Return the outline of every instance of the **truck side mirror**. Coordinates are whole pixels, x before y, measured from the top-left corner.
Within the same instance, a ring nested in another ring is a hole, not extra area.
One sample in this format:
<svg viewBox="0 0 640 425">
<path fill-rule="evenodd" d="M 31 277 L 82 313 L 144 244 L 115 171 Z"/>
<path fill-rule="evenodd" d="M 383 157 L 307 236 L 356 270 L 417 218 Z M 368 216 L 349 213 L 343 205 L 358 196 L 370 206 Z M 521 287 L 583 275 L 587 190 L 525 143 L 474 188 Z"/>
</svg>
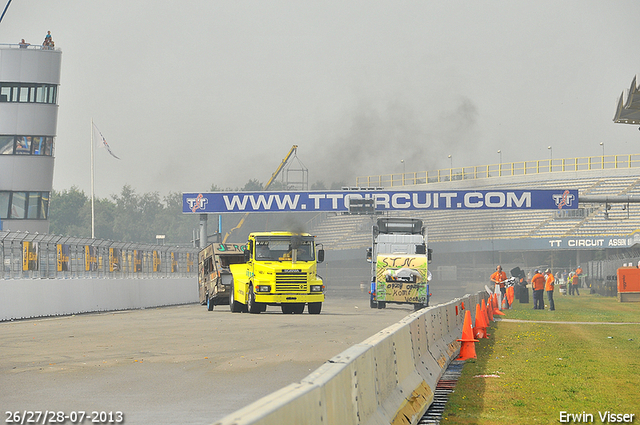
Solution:
<svg viewBox="0 0 640 425">
<path fill-rule="evenodd" d="M 370 246 L 368 249 L 367 247 L 366 259 L 368 262 L 372 262 L 372 249 Z"/>
<path fill-rule="evenodd" d="M 317 252 L 317 261 L 318 263 L 322 263 L 324 260 L 325 253 L 324 249 L 319 249 Z"/>
<path fill-rule="evenodd" d="M 432 260 L 433 254 L 432 256 L 433 251 L 432 249 L 428 249 L 427 251 L 428 255 L 428 262 L 431 262 Z"/>
</svg>

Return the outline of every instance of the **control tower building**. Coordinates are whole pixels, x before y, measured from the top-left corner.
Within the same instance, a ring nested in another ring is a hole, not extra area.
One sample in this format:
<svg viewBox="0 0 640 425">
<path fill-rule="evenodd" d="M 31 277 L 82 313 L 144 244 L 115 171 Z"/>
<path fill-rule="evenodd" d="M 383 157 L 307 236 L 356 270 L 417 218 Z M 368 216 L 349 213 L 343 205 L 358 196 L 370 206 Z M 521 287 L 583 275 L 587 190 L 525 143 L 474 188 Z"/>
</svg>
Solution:
<svg viewBox="0 0 640 425">
<path fill-rule="evenodd" d="M 49 228 L 48 211 L 53 178 L 58 109 L 58 92 L 60 80 L 61 50 L 50 47 L 15 44 L 0 44 L 0 230 L 22 231 L 48 233 Z"/>
</svg>

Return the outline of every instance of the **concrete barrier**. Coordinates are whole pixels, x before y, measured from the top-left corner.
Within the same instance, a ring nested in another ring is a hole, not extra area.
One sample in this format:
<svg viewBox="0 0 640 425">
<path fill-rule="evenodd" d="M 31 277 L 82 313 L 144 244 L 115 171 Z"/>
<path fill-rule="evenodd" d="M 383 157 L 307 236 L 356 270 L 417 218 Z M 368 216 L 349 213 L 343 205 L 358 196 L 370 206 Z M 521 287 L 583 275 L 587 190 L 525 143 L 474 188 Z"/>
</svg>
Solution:
<svg viewBox="0 0 640 425">
<path fill-rule="evenodd" d="M 38 317 L 75 314 L 88 312 L 121 310 L 193 303 L 198 301 L 197 278 L 186 278 L 156 279 L 28 279 L 0 280 L 0 321 Z"/>
<path fill-rule="evenodd" d="M 418 311 L 331 359 L 300 382 L 292 384 L 241 409 L 218 421 L 215 425 L 272 425 L 302 423 L 312 425 L 365 425 L 416 424 L 432 402 L 437 383 L 449 364 L 458 355 L 460 343 L 455 340 L 461 337 L 464 318 L 463 301 L 466 310 L 487 296 L 479 293 L 454 300 L 448 303 Z"/>
</svg>

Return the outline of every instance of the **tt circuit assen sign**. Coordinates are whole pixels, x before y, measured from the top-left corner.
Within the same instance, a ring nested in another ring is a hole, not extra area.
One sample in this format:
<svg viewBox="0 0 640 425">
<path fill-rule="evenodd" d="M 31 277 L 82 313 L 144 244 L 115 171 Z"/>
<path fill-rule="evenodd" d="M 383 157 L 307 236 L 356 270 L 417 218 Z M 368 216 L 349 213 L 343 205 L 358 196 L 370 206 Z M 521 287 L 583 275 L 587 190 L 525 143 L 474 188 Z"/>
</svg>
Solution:
<svg viewBox="0 0 640 425">
<path fill-rule="evenodd" d="M 183 213 L 199 213 L 278 212 L 348 212 L 351 199 L 375 199 L 375 211 L 416 210 L 489 210 L 496 209 L 505 210 L 578 209 L 578 190 L 486 190 L 464 191 L 356 191 L 298 191 L 276 192 L 231 192 L 183 193 Z"/>
</svg>

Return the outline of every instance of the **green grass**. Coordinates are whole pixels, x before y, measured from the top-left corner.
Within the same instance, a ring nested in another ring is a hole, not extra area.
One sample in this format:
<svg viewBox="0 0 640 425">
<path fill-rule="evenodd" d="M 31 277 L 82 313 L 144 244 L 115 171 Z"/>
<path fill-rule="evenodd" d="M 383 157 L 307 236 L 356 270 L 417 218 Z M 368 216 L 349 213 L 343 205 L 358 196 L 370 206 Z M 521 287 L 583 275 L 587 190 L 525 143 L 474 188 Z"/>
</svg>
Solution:
<svg viewBox="0 0 640 425">
<path fill-rule="evenodd" d="M 443 424 L 538 424 L 559 423 L 560 411 L 594 414 L 594 423 L 600 423 L 598 412 L 636 413 L 635 423 L 640 421 L 640 323 L 640 303 L 618 303 L 616 299 L 582 294 L 580 297 L 557 296 L 556 312 L 532 310 L 532 303 L 524 304 L 514 303 L 514 309 L 505 311 L 507 319 L 562 321 L 566 323 L 495 322 L 489 328 L 490 337 L 475 344 L 478 359 L 467 361 L 455 391 L 450 398 L 443 416 Z M 615 325 L 599 324 L 578 324 L 570 322 L 623 322 L 636 324 Z M 495 374 L 500 378 L 483 378 L 474 376 Z"/>
</svg>

